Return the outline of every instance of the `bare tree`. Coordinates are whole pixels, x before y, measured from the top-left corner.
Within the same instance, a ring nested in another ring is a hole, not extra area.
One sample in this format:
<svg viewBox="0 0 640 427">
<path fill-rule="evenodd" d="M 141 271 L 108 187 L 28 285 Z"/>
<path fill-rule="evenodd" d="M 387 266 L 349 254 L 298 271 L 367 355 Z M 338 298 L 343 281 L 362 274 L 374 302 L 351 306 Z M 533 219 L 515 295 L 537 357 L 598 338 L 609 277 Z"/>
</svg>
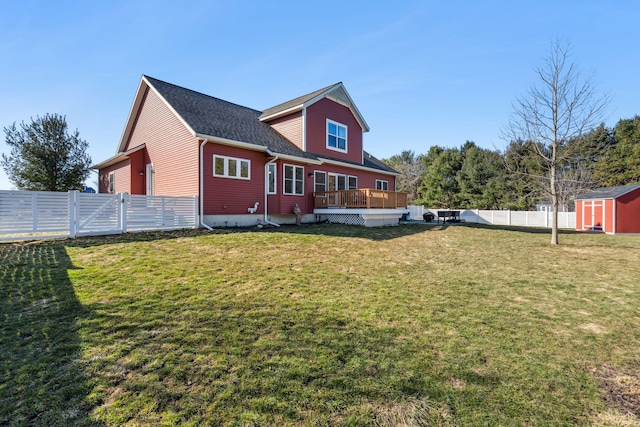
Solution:
<svg viewBox="0 0 640 427">
<path fill-rule="evenodd" d="M 573 186 L 562 182 L 563 177 L 572 180 L 582 179 L 589 174 L 576 173 L 566 174 L 566 168 L 585 148 L 585 134 L 597 126 L 602 119 L 609 100 L 606 95 L 597 95 L 591 78 L 583 78 L 575 65 L 570 62 L 570 48 L 556 40 L 552 45 L 541 66 L 535 70 L 540 81 L 538 85 L 533 85 L 525 95 L 517 98 L 513 106 L 514 110 L 503 133 L 503 137 L 509 141 L 526 141 L 527 154 L 533 157 L 538 166 L 533 173 L 531 182 L 537 187 L 538 193 L 549 198 L 553 207 L 551 244 L 558 244 L 558 212 L 559 200 L 563 198 L 562 192 L 565 187 L 574 188 L 583 186 L 575 181 Z"/>
</svg>

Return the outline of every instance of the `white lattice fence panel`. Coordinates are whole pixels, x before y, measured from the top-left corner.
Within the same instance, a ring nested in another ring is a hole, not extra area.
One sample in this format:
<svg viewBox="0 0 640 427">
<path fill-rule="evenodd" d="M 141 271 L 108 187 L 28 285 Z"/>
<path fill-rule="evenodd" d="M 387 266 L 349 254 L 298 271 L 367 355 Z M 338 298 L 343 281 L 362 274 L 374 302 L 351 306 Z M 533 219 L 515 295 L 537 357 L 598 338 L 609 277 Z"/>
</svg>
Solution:
<svg viewBox="0 0 640 427">
<path fill-rule="evenodd" d="M 322 219 L 327 221 L 331 223 L 343 224 L 352 225 L 365 225 L 365 220 L 361 215 L 357 214 L 326 214 L 328 215 L 323 215 Z"/>
</svg>

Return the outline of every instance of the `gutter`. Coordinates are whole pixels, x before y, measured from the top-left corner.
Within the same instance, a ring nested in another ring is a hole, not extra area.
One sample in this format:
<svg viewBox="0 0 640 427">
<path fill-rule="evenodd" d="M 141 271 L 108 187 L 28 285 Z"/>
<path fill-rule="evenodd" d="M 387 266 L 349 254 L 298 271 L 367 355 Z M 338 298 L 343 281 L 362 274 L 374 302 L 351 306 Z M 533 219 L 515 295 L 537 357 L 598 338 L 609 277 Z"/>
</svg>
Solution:
<svg viewBox="0 0 640 427">
<path fill-rule="evenodd" d="M 277 161 L 279 157 L 278 154 L 274 155 L 271 151 L 267 150 L 267 154 L 268 154 L 274 157 L 272 159 L 265 163 L 265 175 L 264 198 L 264 220 L 266 224 L 269 224 L 274 226 L 279 227 L 280 225 L 269 220 L 268 219 L 267 203 L 268 195 L 268 184 L 269 186 L 268 177 L 268 171 L 269 165 Z M 277 185 L 277 181 L 275 184 Z"/>
<path fill-rule="evenodd" d="M 200 210 L 199 215 L 199 223 L 200 227 L 203 227 L 213 232 L 213 229 L 209 226 L 203 222 L 204 212 L 204 168 L 203 151 L 204 147 L 208 142 L 208 138 L 205 137 L 200 147 L 200 170 L 199 177 L 200 183 L 199 187 L 200 192 L 199 209 Z"/>
</svg>

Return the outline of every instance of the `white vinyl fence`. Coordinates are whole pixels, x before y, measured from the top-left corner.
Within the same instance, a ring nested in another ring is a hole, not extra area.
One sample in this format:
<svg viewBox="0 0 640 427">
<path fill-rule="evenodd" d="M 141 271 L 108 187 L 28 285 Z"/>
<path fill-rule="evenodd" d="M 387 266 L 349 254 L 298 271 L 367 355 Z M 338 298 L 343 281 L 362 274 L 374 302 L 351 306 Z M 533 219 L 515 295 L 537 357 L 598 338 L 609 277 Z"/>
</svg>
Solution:
<svg viewBox="0 0 640 427">
<path fill-rule="evenodd" d="M 0 191 L 0 240 L 23 240 L 37 238 L 60 238 L 93 235 L 117 234 L 134 231 L 146 231 L 194 228 L 198 227 L 198 204 L 197 197 L 154 196 L 130 195 L 126 193 L 112 194 L 101 194 L 81 193 L 77 191 L 63 192 Z"/>
<path fill-rule="evenodd" d="M 460 219 L 468 222 L 498 225 L 533 227 L 551 227 L 552 219 L 552 212 L 529 211 L 495 210 L 468 210 L 460 209 Z M 575 229 L 575 225 L 576 221 L 575 212 L 558 212 L 558 227 L 566 229 Z M 428 209 L 422 206 L 415 206 L 411 205 L 409 208 L 411 220 L 422 220 L 424 212 L 432 212 L 437 217 L 437 213 L 438 209 Z"/>
</svg>

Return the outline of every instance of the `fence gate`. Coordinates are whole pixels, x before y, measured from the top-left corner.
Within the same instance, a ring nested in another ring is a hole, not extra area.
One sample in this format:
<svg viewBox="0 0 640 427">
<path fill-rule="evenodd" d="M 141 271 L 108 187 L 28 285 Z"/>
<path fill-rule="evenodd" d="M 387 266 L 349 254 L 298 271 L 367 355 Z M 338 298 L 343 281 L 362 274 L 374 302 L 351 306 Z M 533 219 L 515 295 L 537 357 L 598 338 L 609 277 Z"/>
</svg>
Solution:
<svg viewBox="0 0 640 427">
<path fill-rule="evenodd" d="M 118 234 L 124 232 L 122 217 L 123 203 L 121 194 L 92 194 L 71 192 L 72 204 L 75 208 L 73 211 L 77 218 L 73 218 L 70 222 L 71 226 L 75 224 L 77 228 L 70 232 L 71 236 L 103 235 L 110 234 Z"/>
</svg>

